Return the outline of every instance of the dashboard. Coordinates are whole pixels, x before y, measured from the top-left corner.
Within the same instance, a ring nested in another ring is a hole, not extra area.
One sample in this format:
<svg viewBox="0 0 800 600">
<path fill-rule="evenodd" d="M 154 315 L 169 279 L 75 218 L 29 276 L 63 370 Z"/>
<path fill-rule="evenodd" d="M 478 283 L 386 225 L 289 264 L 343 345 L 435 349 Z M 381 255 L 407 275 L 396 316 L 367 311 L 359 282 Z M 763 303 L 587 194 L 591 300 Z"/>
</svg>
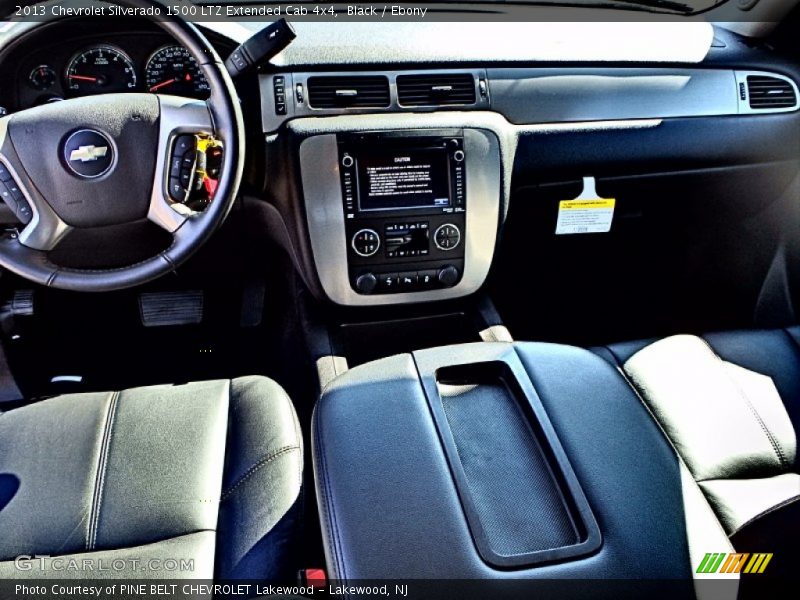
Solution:
<svg viewBox="0 0 800 600">
<path fill-rule="evenodd" d="M 1 73 L 3 80 L 15 82 L 3 90 L 2 106 L 11 112 L 65 99 L 107 93 L 130 92 L 149 92 L 177 95 L 206 100 L 210 93 L 209 85 L 196 62 L 182 46 L 176 44 L 172 37 L 144 22 L 141 27 L 137 25 L 123 24 L 108 31 L 87 31 L 75 26 L 64 28 L 58 24 L 27 39 L 13 50 L 13 58 L 3 62 L 7 72 Z M 219 50 L 224 55 L 230 50 L 226 47 Z"/>
</svg>

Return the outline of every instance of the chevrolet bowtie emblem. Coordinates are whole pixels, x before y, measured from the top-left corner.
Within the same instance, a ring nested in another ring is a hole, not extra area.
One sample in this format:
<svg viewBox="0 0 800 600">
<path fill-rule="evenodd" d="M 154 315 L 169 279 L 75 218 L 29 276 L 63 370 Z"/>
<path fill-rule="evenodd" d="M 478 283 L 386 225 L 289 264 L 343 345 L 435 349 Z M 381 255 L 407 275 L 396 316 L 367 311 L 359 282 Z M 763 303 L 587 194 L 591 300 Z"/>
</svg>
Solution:
<svg viewBox="0 0 800 600">
<path fill-rule="evenodd" d="M 74 161 L 79 160 L 83 162 L 95 161 L 99 158 L 105 157 L 108 151 L 108 146 L 100 146 L 88 145 L 86 146 L 81 146 L 70 153 L 70 161 Z"/>
</svg>

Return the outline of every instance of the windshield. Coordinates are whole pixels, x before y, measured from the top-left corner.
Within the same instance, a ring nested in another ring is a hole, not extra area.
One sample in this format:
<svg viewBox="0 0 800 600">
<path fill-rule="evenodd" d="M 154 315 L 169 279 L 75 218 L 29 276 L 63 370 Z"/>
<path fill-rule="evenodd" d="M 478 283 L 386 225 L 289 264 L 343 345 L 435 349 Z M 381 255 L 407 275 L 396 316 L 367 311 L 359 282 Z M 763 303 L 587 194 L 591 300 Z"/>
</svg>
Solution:
<svg viewBox="0 0 800 600">
<path fill-rule="evenodd" d="M 613 8 L 653 12 L 665 12 L 689 15 L 703 12 L 726 3 L 729 0 L 528 0 L 434 0 L 430 2 L 411 1 L 407 4 L 423 5 L 448 4 L 497 4 L 525 6 L 536 6 L 592 7 Z M 217 4 L 233 5 L 260 4 L 251 0 L 229 0 L 221 2 L 217 0 L 190 0 L 195 4 Z M 267 0 L 264 4 L 278 3 L 282 0 Z"/>
</svg>

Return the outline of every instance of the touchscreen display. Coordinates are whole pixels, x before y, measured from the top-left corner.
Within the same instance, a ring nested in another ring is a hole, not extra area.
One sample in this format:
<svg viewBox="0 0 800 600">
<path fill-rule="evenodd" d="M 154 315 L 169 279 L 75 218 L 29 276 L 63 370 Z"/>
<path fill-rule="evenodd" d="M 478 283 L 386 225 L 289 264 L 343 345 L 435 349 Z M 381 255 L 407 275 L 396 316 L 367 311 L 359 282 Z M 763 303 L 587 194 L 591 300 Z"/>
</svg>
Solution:
<svg viewBox="0 0 800 600">
<path fill-rule="evenodd" d="M 358 156 L 359 203 L 361 211 L 450 206 L 450 196 L 448 154 L 444 148 L 373 150 Z"/>
</svg>

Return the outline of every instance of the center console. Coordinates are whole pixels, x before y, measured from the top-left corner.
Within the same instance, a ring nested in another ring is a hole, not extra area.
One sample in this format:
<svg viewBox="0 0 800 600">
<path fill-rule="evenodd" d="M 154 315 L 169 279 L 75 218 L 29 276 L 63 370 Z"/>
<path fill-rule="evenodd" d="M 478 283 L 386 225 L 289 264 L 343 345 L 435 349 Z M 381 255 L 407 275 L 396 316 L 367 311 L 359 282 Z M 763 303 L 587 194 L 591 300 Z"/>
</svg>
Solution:
<svg viewBox="0 0 800 600">
<path fill-rule="evenodd" d="M 520 343 L 476 343 L 434 348 L 386 358 L 350 369 L 327 386 L 315 409 L 312 430 L 315 478 L 329 576 L 337 580 L 408 580 L 411 597 L 608 598 L 635 597 L 694 598 L 693 568 L 711 548 L 725 548 L 728 543 L 709 506 L 640 400 L 611 364 L 587 350 L 550 344 Z"/>
<path fill-rule="evenodd" d="M 493 259 L 503 192 L 500 138 L 490 128 L 453 126 L 455 120 L 449 117 L 446 127 L 390 127 L 383 117 L 362 115 L 357 127 L 352 119 L 324 119 L 331 131 L 321 134 L 300 119 L 290 124 L 302 138 L 299 148 L 303 198 L 313 259 L 322 290 L 335 303 L 347 306 L 368 306 L 450 299 L 472 294 L 483 284 Z M 436 121 L 420 114 L 415 122 Z"/>
</svg>

